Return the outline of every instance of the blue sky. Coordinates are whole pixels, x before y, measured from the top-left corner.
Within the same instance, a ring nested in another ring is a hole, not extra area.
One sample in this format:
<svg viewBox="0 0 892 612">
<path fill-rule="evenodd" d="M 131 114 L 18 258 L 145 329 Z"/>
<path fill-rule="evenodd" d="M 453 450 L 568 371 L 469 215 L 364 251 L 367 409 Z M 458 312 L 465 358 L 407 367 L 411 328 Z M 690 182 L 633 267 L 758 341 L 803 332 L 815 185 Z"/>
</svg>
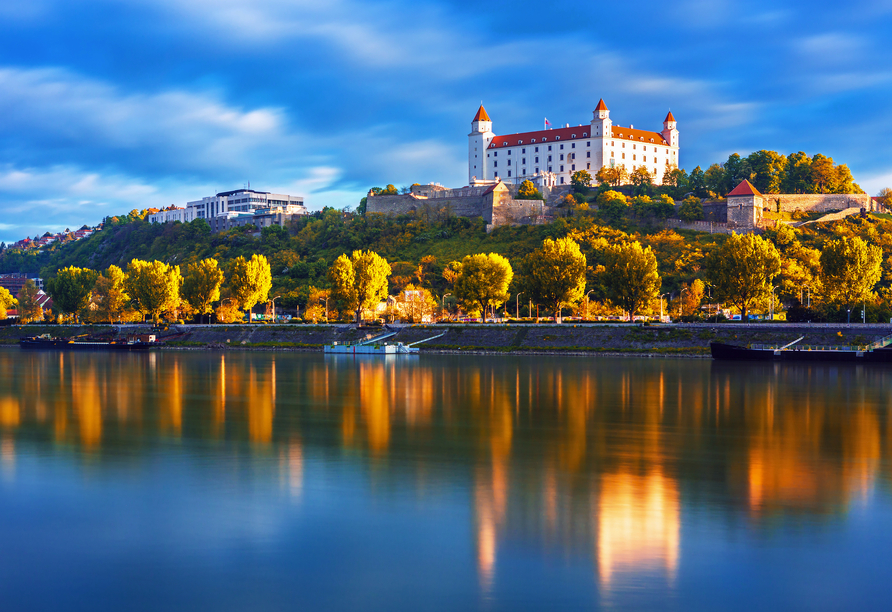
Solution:
<svg viewBox="0 0 892 612">
<path fill-rule="evenodd" d="M 255 189 L 303 195 L 310 208 L 355 206 L 370 186 L 432 181 L 458 187 L 467 181 L 467 134 L 477 106 L 482 99 L 499 134 L 539 129 L 545 116 L 555 125 L 587 123 L 599 98 L 604 97 L 615 123 L 657 130 L 670 107 L 679 123 L 682 167 L 688 170 L 759 149 L 826 154 L 851 168 L 857 182 L 871 194 L 892 183 L 892 0 L 836 2 L 733 2 L 722 0 L 617 3 L 492 1 L 226 0 L 32 0 L 0 3 L 0 241 L 98 222 L 102 217 L 139 208 L 177 204 L 249 183 Z"/>
</svg>

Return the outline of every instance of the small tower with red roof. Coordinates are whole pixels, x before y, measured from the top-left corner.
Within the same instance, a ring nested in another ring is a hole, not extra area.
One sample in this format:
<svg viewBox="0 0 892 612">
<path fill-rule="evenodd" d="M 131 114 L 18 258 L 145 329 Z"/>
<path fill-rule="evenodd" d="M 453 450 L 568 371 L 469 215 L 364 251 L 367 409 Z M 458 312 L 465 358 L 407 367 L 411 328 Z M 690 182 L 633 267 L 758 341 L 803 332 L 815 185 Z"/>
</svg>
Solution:
<svg viewBox="0 0 892 612">
<path fill-rule="evenodd" d="M 495 135 L 492 131 L 492 122 L 482 103 L 472 121 L 472 129 L 469 135 L 469 185 L 473 185 L 475 181 L 489 181 L 493 177 L 487 176 L 487 166 L 485 160 L 486 150 Z"/>
<path fill-rule="evenodd" d="M 727 222 L 742 228 L 749 229 L 755 228 L 761 222 L 764 203 L 764 196 L 745 178 L 740 184 L 727 194 Z"/>
<path fill-rule="evenodd" d="M 663 129 L 661 133 L 664 139 L 668 142 L 670 147 L 678 148 L 678 133 L 676 120 L 670 109 L 663 123 Z"/>
</svg>

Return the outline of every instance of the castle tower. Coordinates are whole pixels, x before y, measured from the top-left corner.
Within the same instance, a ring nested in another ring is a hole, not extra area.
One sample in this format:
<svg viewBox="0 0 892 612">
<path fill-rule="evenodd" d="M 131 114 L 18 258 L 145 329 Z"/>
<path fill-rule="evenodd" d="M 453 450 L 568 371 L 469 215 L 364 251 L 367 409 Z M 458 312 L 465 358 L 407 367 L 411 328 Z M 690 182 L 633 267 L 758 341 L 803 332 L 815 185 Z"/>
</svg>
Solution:
<svg viewBox="0 0 892 612">
<path fill-rule="evenodd" d="M 663 122 L 663 129 L 661 133 L 669 145 L 669 146 L 677 149 L 679 145 L 678 138 L 678 133 L 676 121 L 670 110 Z"/>
<path fill-rule="evenodd" d="M 482 103 L 472 121 L 472 128 L 469 137 L 469 157 L 468 161 L 469 175 L 469 186 L 475 181 L 483 181 L 492 179 L 488 174 L 486 159 L 486 150 L 495 135 L 492 131 L 492 122 Z"/>
<path fill-rule="evenodd" d="M 602 98 L 593 113 L 593 119 L 591 123 L 592 129 L 592 138 L 603 138 L 610 135 L 612 123 L 609 117 L 610 112 Z"/>
</svg>

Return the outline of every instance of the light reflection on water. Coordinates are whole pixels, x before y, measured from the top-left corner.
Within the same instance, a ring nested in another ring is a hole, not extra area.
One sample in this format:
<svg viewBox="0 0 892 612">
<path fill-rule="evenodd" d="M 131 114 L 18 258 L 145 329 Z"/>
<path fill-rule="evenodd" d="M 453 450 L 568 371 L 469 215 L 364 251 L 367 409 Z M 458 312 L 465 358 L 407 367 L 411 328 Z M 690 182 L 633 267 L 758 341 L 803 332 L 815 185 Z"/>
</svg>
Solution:
<svg viewBox="0 0 892 612">
<path fill-rule="evenodd" d="M 0 539 L 20 556 L 0 564 L 20 579 L 0 581 L 0 603 L 71 607 L 73 591 L 85 607 L 249 609 L 366 609 L 568 607 L 663 609 L 833 608 L 834 594 L 864 610 L 886 606 L 881 570 L 890 562 L 888 476 L 892 389 L 884 368 L 715 364 L 708 361 L 530 357 L 325 358 L 321 355 L 229 352 L 128 355 L 9 351 L 0 352 Z M 878 563 L 872 571 L 846 569 L 867 555 Z M 79 559 L 78 569 L 57 567 L 47 559 Z M 94 579 L 103 572 L 117 573 L 112 586 Z"/>
</svg>

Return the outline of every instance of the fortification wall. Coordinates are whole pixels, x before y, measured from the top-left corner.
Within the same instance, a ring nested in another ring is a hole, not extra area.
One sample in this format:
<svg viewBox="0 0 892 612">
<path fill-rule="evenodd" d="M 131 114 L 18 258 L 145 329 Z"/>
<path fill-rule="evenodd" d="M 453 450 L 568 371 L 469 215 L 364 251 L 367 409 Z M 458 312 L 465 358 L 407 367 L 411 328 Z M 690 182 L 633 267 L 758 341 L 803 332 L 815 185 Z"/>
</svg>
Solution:
<svg viewBox="0 0 892 612">
<path fill-rule="evenodd" d="M 804 212 L 829 212 L 853 208 L 864 208 L 870 211 L 875 211 L 876 203 L 866 194 L 764 194 L 764 206 L 773 211 L 778 211 L 777 204 L 780 200 L 780 212 L 793 212 L 798 209 Z"/>
<path fill-rule="evenodd" d="M 419 198 L 409 194 L 405 195 L 368 196 L 366 208 L 367 214 L 375 213 L 389 215 L 396 215 L 407 214 L 423 208 L 438 210 L 448 210 L 451 215 L 471 217 L 480 216 L 485 217 L 488 210 L 485 197 L 463 197 L 441 198 Z"/>
<path fill-rule="evenodd" d="M 543 202 L 538 200 L 516 200 L 508 198 L 494 203 L 492 211 L 491 220 L 487 221 L 491 227 L 489 229 L 505 225 L 514 225 L 533 224 L 545 214 L 545 207 Z"/>
<path fill-rule="evenodd" d="M 666 220 L 666 227 L 676 229 L 682 229 L 693 230 L 703 232 L 729 234 L 735 231 L 742 234 L 746 231 L 752 231 L 752 226 L 747 230 L 743 229 L 731 224 L 709 221 L 685 221 L 678 219 L 670 218 Z"/>
</svg>

